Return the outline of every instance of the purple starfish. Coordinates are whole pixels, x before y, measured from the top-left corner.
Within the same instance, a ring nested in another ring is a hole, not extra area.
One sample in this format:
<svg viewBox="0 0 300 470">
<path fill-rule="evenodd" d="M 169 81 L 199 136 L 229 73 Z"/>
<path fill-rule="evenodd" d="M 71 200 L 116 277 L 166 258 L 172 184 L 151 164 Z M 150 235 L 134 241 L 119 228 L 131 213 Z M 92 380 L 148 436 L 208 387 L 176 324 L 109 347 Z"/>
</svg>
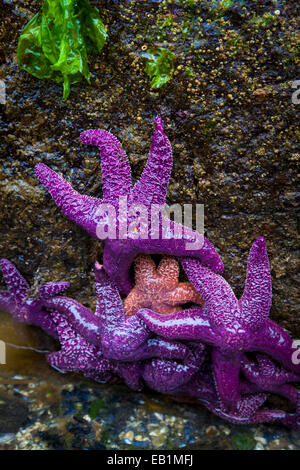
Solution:
<svg viewBox="0 0 300 470">
<path fill-rule="evenodd" d="M 214 271 L 219 273 L 223 272 L 223 264 L 212 244 L 202 235 L 195 231 L 177 224 L 173 221 L 169 221 L 169 229 L 165 229 L 164 223 L 167 219 L 163 216 L 158 219 L 158 229 L 154 239 L 151 224 L 151 211 L 153 205 L 164 206 L 170 174 L 172 167 L 172 153 L 170 143 L 164 133 L 161 120 L 158 116 L 155 120 L 155 130 L 146 167 L 137 183 L 132 188 L 130 167 L 127 157 L 118 140 L 107 131 L 98 129 L 85 131 L 81 135 L 82 143 L 98 146 L 101 153 L 101 160 L 103 195 L 103 199 L 79 195 L 63 178 L 43 164 L 38 164 L 35 169 L 37 176 L 46 187 L 57 204 L 68 218 L 82 227 L 91 235 L 97 238 L 99 234 L 99 230 L 103 233 L 105 229 L 116 225 L 116 231 L 106 233 L 103 258 L 104 269 L 122 292 L 128 294 L 131 288 L 129 269 L 135 256 L 139 253 L 150 253 L 169 254 L 180 256 L 193 256 Z M 115 210 L 116 220 L 110 219 L 108 205 Z M 125 203 L 129 210 L 122 209 L 121 205 Z M 146 216 L 142 218 L 143 207 L 147 212 Z M 180 231 L 182 238 L 175 238 Z M 121 232 L 125 230 L 127 234 L 122 237 Z M 194 244 L 193 248 L 189 245 Z"/>
<path fill-rule="evenodd" d="M 212 355 L 213 371 L 218 394 L 224 405 L 224 409 L 234 411 L 241 399 L 239 388 L 239 375 L 244 351 L 257 351 L 265 353 L 282 364 L 289 370 L 300 375 L 300 364 L 293 364 L 292 357 L 294 351 L 292 339 L 283 329 L 268 318 L 269 311 L 271 306 L 271 276 L 265 242 L 264 238 L 260 237 L 254 242 L 249 255 L 246 284 L 242 298 L 238 301 L 229 285 L 222 277 L 217 275 L 201 264 L 198 260 L 184 257 L 181 261 L 190 281 L 201 295 L 205 303 L 204 311 L 199 308 L 187 310 L 171 315 L 161 315 L 146 309 L 141 309 L 138 314 L 152 331 L 159 335 L 172 340 L 197 340 L 212 345 Z"/>
<path fill-rule="evenodd" d="M 48 334 L 56 338 L 58 337 L 56 327 L 56 325 L 53 320 L 51 311 L 45 308 L 45 302 L 50 299 L 54 298 L 69 287 L 69 282 L 56 282 L 58 283 L 49 282 L 43 285 L 38 288 L 38 295 L 35 299 L 30 297 L 30 287 L 14 265 L 6 259 L 2 259 L 0 263 L 3 275 L 9 292 L 0 292 L 0 309 L 9 313 L 17 320 L 21 322 L 40 327 Z"/>
</svg>

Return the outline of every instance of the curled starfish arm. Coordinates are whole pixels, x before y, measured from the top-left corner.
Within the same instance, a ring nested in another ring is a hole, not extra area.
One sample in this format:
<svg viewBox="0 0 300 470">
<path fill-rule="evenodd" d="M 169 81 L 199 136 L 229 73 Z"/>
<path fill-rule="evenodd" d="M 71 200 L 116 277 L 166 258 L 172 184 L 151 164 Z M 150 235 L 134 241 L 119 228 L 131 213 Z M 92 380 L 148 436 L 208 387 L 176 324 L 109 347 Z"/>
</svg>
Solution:
<svg viewBox="0 0 300 470">
<path fill-rule="evenodd" d="M 144 344 L 150 335 L 149 331 L 143 322 L 137 316 L 131 316 L 117 327 L 106 328 L 101 335 L 101 341 L 103 353 L 108 359 L 117 360 L 117 361 L 122 360 L 127 361 L 137 357 L 143 357 L 144 353 Z"/>
<path fill-rule="evenodd" d="M 162 392 L 170 392 L 184 384 L 190 381 L 190 380 L 197 371 L 197 366 L 190 364 L 184 364 L 169 360 L 156 358 L 145 364 L 143 374 L 143 378 L 148 386 L 157 391 Z"/>
<path fill-rule="evenodd" d="M 97 239 L 96 228 L 100 218 L 97 214 L 97 211 L 103 200 L 82 195 L 73 189 L 69 183 L 68 183 L 54 171 L 41 163 L 35 166 L 35 174 L 47 189 L 57 205 L 68 218 L 86 230 L 91 235 Z"/>
<path fill-rule="evenodd" d="M 233 354 L 222 351 L 216 348 L 214 348 L 212 352 L 212 360 L 214 377 L 217 391 L 221 403 L 225 410 L 230 412 L 236 409 L 239 405 L 241 398 L 239 390 L 239 381 L 240 365 L 242 354 L 237 353 Z"/>
<path fill-rule="evenodd" d="M 101 129 L 93 129 L 82 132 L 80 135 L 81 140 L 83 144 L 96 146 L 100 149 L 101 159 L 102 185 L 103 189 L 103 198 L 105 202 L 114 204 L 117 203 L 118 197 L 128 195 L 132 187 L 131 178 L 131 169 L 125 152 L 122 147 L 120 142 L 110 133 Z"/>
<path fill-rule="evenodd" d="M 297 375 L 285 369 L 281 365 L 277 366 L 271 358 L 265 355 L 261 354 L 256 354 L 256 362 L 244 357 L 241 363 L 241 369 L 244 375 L 248 380 L 257 384 L 261 386 L 261 387 L 266 386 L 270 388 L 274 386 L 278 386 L 290 382 L 300 382 L 300 375 Z"/>
<path fill-rule="evenodd" d="M 100 344 L 100 336 L 99 321 L 91 311 L 75 300 L 65 297 L 58 297 L 45 301 L 45 306 L 58 312 L 65 317 L 67 321 L 77 333 L 78 333 L 90 343 L 96 346 Z"/>
<path fill-rule="evenodd" d="M 239 302 L 242 313 L 242 323 L 252 331 L 257 331 L 264 322 L 267 317 L 268 317 L 271 305 L 272 293 L 271 278 L 270 269 L 266 247 L 265 239 L 263 237 L 259 237 L 253 244 L 249 255 L 246 282 L 244 292 Z"/>
<path fill-rule="evenodd" d="M 163 205 L 165 202 L 170 175 L 172 168 L 172 151 L 170 143 L 168 139 L 164 133 L 162 121 L 160 117 L 156 117 L 154 121 L 155 123 L 155 131 L 153 137 L 148 159 L 146 165 L 140 178 L 135 185 L 130 195 L 129 202 L 134 203 L 142 203 L 150 207 L 151 204 Z"/>
<path fill-rule="evenodd" d="M 196 359 L 191 353 L 189 349 L 186 345 L 173 341 L 160 338 L 149 338 L 146 342 L 126 356 L 126 360 L 144 360 L 153 358 L 157 357 L 167 359 L 175 359 L 180 360 L 187 363 L 189 362 L 194 367 L 196 363 Z"/>
<path fill-rule="evenodd" d="M 5 259 L 1 259 L 0 264 L 3 275 L 9 292 L 15 299 L 17 303 L 21 303 L 28 294 L 30 289 L 28 284 L 13 264 L 9 260 Z"/>
<path fill-rule="evenodd" d="M 202 265 L 200 261 L 192 258 L 182 258 L 181 261 L 183 267 L 190 281 L 201 296 L 205 304 L 208 316 L 212 320 L 214 324 L 223 327 L 227 326 L 231 328 L 233 320 L 237 319 L 240 314 L 238 303 L 236 298 L 231 288 L 224 278 L 216 274 L 206 267 Z"/>
<path fill-rule="evenodd" d="M 1 310 L 7 313 L 13 314 L 13 313 L 15 310 L 15 301 L 12 295 L 8 292 L 0 292 L 0 310 Z"/>
<path fill-rule="evenodd" d="M 169 233 L 159 237 L 150 232 L 148 239 L 138 239 L 133 242 L 137 253 L 142 252 L 149 254 L 163 254 L 184 257 L 194 257 L 200 260 L 201 263 L 217 273 L 222 273 L 224 269 L 224 265 L 212 243 L 202 235 L 197 232 L 182 226 L 182 231 L 179 233 L 183 233 L 181 238 L 174 238 L 175 226 L 175 221 L 169 221 L 170 227 Z"/>
<path fill-rule="evenodd" d="M 240 402 L 238 411 L 231 413 L 224 410 L 218 405 L 208 403 L 206 404 L 207 408 L 220 417 L 234 423 L 239 424 L 256 424 L 273 421 L 278 421 L 283 422 L 287 417 L 287 413 L 283 411 L 279 410 L 269 410 L 259 409 L 263 404 L 267 398 L 268 394 L 259 393 L 244 397 L 243 397 Z"/>
<path fill-rule="evenodd" d="M 259 334 L 256 334 L 252 340 L 251 346 L 249 347 L 249 351 L 263 352 L 279 362 L 288 369 L 300 375 L 300 364 L 297 358 L 297 347 L 291 337 L 278 325 L 269 319 L 266 319 L 265 323 L 259 331 Z"/>
<path fill-rule="evenodd" d="M 151 331 L 163 337 L 170 339 L 193 340 L 200 341 L 212 345 L 218 344 L 218 339 L 211 328 L 208 318 L 199 307 L 194 309 L 189 309 L 169 315 L 162 315 L 147 309 L 141 309 L 136 313 L 145 323 Z"/>
<path fill-rule="evenodd" d="M 268 392 L 276 394 L 288 399 L 291 403 L 296 404 L 297 402 L 297 388 L 290 384 L 275 385 L 269 386 L 266 384 L 262 386 L 256 383 L 252 382 L 245 381 L 241 381 L 240 386 L 240 392 L 242 395 L 247 394 L 245 395 L 260 392 Z"/>
</svg>

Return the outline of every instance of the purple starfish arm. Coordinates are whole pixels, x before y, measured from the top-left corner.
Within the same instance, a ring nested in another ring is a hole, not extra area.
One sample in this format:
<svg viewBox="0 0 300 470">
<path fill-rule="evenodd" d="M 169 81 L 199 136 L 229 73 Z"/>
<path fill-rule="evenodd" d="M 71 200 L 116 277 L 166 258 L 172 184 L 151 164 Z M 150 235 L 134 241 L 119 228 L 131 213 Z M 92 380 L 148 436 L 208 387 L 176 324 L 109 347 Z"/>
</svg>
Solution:
<svg viewBox="0 0 300 470">
<path fill-rule="evenodd" d="M 213 271 L 218 273 L 222 273 L 224 269 L 224 265 L 212 243 L 201 234 L 187 227 L 181 226 L 173 221 L 167 219 L 163 217 L 164 221 L 168 220 L 168 222 L 163 229 L 161 238 L 156 239 L 152 238 L 149 232 L 149 239 L 137 239 L 134 244 L 136 248 L 135 254 L 142 252 L 148 254 L 167 254 L 182 257 L 190 256 L 199 259 L 199 263 L 206 265 Z M 182 238 L 175 238 L 175 234 L 179 232 L 176 227 L 180 227 L 180 232 L 182 234 Z"/>
<path fill-rule="evenodd" d="M 212 353 L 212 358 L 214 378 L 217 392 L 223 407 L 227 411 L 232 411 L 236 409 L 241 399 L 239 391 L 239 381 L 240 365 L 242 354 L 227 352 L 222 351 L 216 348 L 213 348 Z"/>
<path fill-rule="evenodd" d="M 61 345 L 61 350 L 57 352 L 48 354 L 47 359 L 50 365 L 61 372 L 83 372 L 84 374 L 97 380 L 107 381 L 110 376 L 109 372 L 112 370 L 112 366 L 109 360 L 103 358 L 100 349 L 89 343 L 77 333 L 63 316 L 59 313 L 54 313 L 54 321 L 56 322 L 58 335 Z"/>
<path fill-rule="evenodd" d="M 124 380 L 127 386 L 133 390 L 139 391 L 143 389 L 143 384 L 141 379 L 142 373 L 143 368 L 142 363 L 138 362 L 125 363 L 119 362 L 114 362 L 114 371 L 118 376 Z"/>
<path fill-rule="evenodd" d="M 150 208 L 152 204 L 164 205 L 170 176 L 172 168 L 172 150 L 170 142 L 164 133 L 161 117 L 157 116 L 154 121 L 155 125 L 155 131 L 153 137 L 148 160 L 141 176 L 135 185 L 129 197 L 129 204 L 134 203 L 141 203 Z"/>
<path fill-rule="evenodd" d="M 1 259 L 0 264 L 3 275 L 9 292 L 15 299 L 17 303 L 20 303 L 28 296 L 30 288 L 28 284 L 13 264 L 9 260 L 5 259 Z"/>
<path fill-rule="evenodd" d="M 291 401 L 291 403 L 296 404 L 297 402 L 297 389 L 293 385 L 289 384 L 276 385 L 268 386 L 268 384 L 263 384 L 263 387 L 256 383 L 241 380 L 240 383 L 240 388 L 239 388 L 241 395 L 246 395 L 255 393 L 260 392 L 268 392 L 276 394 L 284 397 Z"/>
<path fill-rule="evenodd" d="M 109 328 L 116 327 L 121 323 L 123 323 L 127 318 L 124 311 L 123 303 L 117 288 L 110 280 L 103 266 L 96 262 L 95 265 L 95 285 L 97 297 L 97 303 L 95 315 L 99 320 L 102 330 Z"/>
<path fill-rule="evenodd" d="M 239 320 L 240 314 L 238 303 L 236 298 L 231 288 L 224 278 L 216 274 L 201 264 L 199 260 L 191 258 L 181 258 L 181 263 L 187 275 L 189 280 L 200 294 L 203 299 L 211 325 L 228 331 L 233 333 L 236 328 L 237 321 Z"/>
<path fill-rule="evenodd" d="M 0 310 L 3 310 L 4 312 L 12 314 L 15 310 L 15 301 L 12 295 L 8 292 L 0 292 Z"/>
<path fill-rule="evenodd" d="M 80 137 L 83 144 L 96 146 L 99 148 L 101 155 L 101 165 L 103 194 L 103 200 L 107 203 L 118 204 L 118 196 L 124 196 L 128 195 L 132 187 L 130 166 L 125 152 L 120 143 L 113 135 L 106 131 L 101 129 L 92 129 L 81 133 Z"/>
<path fill-rule="evenodd" d="M 52 317 L 51 311 L 47 311 L 45 307 L 46 300 L 56 295 L 69 287 L 69 282 L 48 283 L 39 287 L 39 296 L 35 299 L 29 297 L 29 286 L 14 265 L 9 261 L 5 259 L 1 259 L 1 268 L 9 291 L 10 301 L 6 303 L 7 309 L 5 308 L 5 304 L 3 302 L 3 308 L 8 311 L 15 319 L 21 322 L 37 326 L 41 328 L 48 334 L 57 338 L 56 326 Z M 6 296 L 2 296 L 3 300 Z M 8 295 L 6 295 L 7 299 L 8 301 Z"/>
<path fill-rule="evenodd" d="M 145 364 L 142 376 L 148 386 L 153 389 L 160 392 L 169 392 L 188 382 L 196 372 L 198 368 L 195 364 L 184 364 L 169 360 L 156 358 Z"/>
<path fill-rule="evenodd" d="M 252 331 L 256 331 L 262 326 L 269 314 L 271 306 L 272 292 L 271 275 L 265 240 L 263 237 L 259 237 L 253 244 L 249 255 L 246 282 L 244 292 L 239 302 L 242 313 L 242 323 Z"/>
<path fill-rule="evenodd" d="M 65 317 L 69 325 L 87 341 L 91 344 L 96 346 L 100 346 L 100 334 L 99 321 L 91 311 L 75 300 L 65 297 L 58 297 L 45 301 L 45 306 L 49 309 L 57 311 Z"/>
<path fill-rule="evenodd" d="M 208 344 L 213 345 L 217 342 L 218 338 L 210 327 L 209 318 L 201 308 L 197 307 L 198 308 L 184 310 L 180 312 L 168 315 L 162 315 L 145 308 L 141 309 L 137 312 L 137 316 L 141 318 L 151 331 L 163 337 L 170 339 L 193 340 L 201 341 Z"/>
<path fill-rule="evenodd" d="M 136 348 L 131 351 L 127 351 L 123 353 L 122 358 L 118 352 L 117 356 L 112 357 L 112 353 L 108 351 L 107 354 L 110 358 L 117 360 L 136 361 L 144 360 L 153 358 L 176 359 L 182 360 L 183 362 L 196 364 L 195 357 L 191 353 L 189 348 L 183 344 L 161 338 L 150 338 L 137 348 Z"/>
<path fill-rule="evenodd" d="M 277 324 L 269 319 L 268 318 L 263 326 L 259 331 L 259 334 L 256 334 L 252 341 L 251 346 L 248 350 L 251 351 L 257 351 L 265 353 L 281 363 L 288 369 L 300 375 L 300 365 L 297 360 L 294 360 L 294 357 L 297 352 L 297 347 L 290 336 Z"/>
<path fill-rule="evenodd" d="M 48 299 L 53 297 L 63 292 L 67 289 L 69 288 L 70 284 L 67 282 L 55 282 L 57 283 L 52 282 L 48 282 L 43 285 L 39 286 L 38 290 L 39 294 L 39 298 L 45 300 L 43 299 Z"/>
<path fill-rule="evenodd" d="M 278 366 L 272 361 L 270 357 L 262 354 L 256 354 L 256 362 L 253 361 L 244 356 L 241 364 L 241 368 L 244 375 L 248 380 L 257 384 L 262 387 L 272 388 L 274 386 L 282 385 L 289 382 L 300 382 L 300 375 L 297 375 L 285 369 L 279 365 Z"/>
<path fill-rule="evenodd" d="M 35 174 L 48 190 L 57 205 L 68 218 L 86 230 L 91 235 L 96 238 L 96 228 L 101 219 L 101 215 L 96 214 L 103 200 L 92 197 L 81 195 L 76 191 L 61 177 L 55 172 L 46 166 L 45 164 L 40 163 L 35 166 Z"/>
</svg>

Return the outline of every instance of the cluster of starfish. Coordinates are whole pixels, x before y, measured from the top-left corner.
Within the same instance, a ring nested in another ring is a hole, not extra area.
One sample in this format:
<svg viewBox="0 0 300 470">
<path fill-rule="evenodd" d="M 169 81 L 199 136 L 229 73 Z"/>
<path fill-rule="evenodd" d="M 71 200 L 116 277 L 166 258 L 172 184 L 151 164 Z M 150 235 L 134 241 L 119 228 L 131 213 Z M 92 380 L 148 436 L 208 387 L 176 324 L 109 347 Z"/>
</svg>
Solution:
<svg viewBox="0 0 300 470">
<path fill-rule="evenodd" d="M 62 349 L 47 356 L 49 363 L 61 372 L 80 372 L 93 379 L 104 383 L 120 376 L 131 389 L 140 390 L 145 386 L 176 397 L 191 397 L 224 419 L 242 424 L 275 421 L 300 429 L 300 394 L 295 385 L 300 379 L 300 364 L 295 359 L 295 347 L 292 339 L 281 327 L 268 318 L 271 302 L 271 278 L 265 240 L 261 237 L 254 242 L 249 255 L 246 284 L 242 297 L 238 300 L 222 275 L 223 265 L 213 245 L 202 234 L 184 227 L 182 239 L 175 236 L 179 224 L 170 220 L 168 237 L 162 236 L 164 220 L 162 215 L 159 220 L 160 236 L 152 240 L 149 227 L 147 237 L 131 236 L 120 238 L 109 234 L 104 241 L 103 265 L 95 263 L 97 304 L 95 314 L 75 300 L 59 295 L 69 284 L 64 282 L 46 284 L 40 287 L 37 299 L 30 298 L 29 286 L 15 267 L 7 260 L 1 260 L 1 267 L 8 288 L 8 292 L 0 292 L 0 309 L 8 311 L 19 321 L 39 326 L 59 340 Z M 60 176 L 43 164 L 36 165 L 36 174 L 66 216 L 96 238 L 99 227 L 107 225 L 107 213 L 101 208 L 111 205 L 117 211 L 116 228 L 119 233 L 123 222 L 118 200 L 125 197 L 129 208 L 136 204 L 142 204 L 150 209 L 153 204 L 164 205 L 172 164 L 172 153 L 170 144 L 164 133 L 160 118 L 156 118 L 154 134 L 148 160 L 140 179 L 132 187 L 130 168 L 125 152 L 116 138 L 105 130 L 90 130 L 81 134 L 82 143 L 99 146 L 101 157 L 103 199 L 80 195 Z M 297 408 L 294 413 L 268 408 L 265 403 L 270 394 L 278 394 L 290 400 Z M 179 261 L 190 282 L 179 282 Z M 157 267 L 150 254 L 163 255 Z M 129 270 L 134 263 L 135 284 L 133 287 Z M 134 219 L 132 215 L 125 220 L 128 229 Z M 187 243 L 198 245 L 193 249 L 187 249 Z M 120 293 L 128 295 L 123 304 Z"/>
</svg>

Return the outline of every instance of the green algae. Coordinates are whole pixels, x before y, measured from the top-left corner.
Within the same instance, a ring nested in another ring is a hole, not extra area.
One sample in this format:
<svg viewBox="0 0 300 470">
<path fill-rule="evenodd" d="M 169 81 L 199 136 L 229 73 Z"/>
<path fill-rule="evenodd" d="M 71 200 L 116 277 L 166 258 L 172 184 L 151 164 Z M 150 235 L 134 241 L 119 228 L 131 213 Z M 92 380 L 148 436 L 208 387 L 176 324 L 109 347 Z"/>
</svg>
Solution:
<svg viewBox="0 0 300 470">
<path fill-rule="evenodd" d="M 160 46 L 159 48 L 150 49 L 149 52 L 141 53 L 142 57 L 146 59 L 145 71 L 149 77 L 151 81 L 151 88 L 160 88 L 170 80 L 173 76 L 174 70 L 174 66 L 175 54 L 169 50 Z"/>
<path fill-rule="evenodd" d="M 81 81 L 83 76 L 90 84 L 90 75 L 87 62 L 87 56 L 89 52 L 101 51 L 107 39 L 106 29 L 99 15 L 98 9 L 91 6 L 88 0 L 80 0 L 76 2 L 72 0 L 44 0 L 41 11 L 36 14 L 25 27 L 20 36 L 17 50 L 17 54 L 19 66 L 36 77 L 42 79 L 46 78 L 58 82 L 63 82 L 63 99 L 66 100 L 69 96 L 71 84 Z"/>
</svg>

